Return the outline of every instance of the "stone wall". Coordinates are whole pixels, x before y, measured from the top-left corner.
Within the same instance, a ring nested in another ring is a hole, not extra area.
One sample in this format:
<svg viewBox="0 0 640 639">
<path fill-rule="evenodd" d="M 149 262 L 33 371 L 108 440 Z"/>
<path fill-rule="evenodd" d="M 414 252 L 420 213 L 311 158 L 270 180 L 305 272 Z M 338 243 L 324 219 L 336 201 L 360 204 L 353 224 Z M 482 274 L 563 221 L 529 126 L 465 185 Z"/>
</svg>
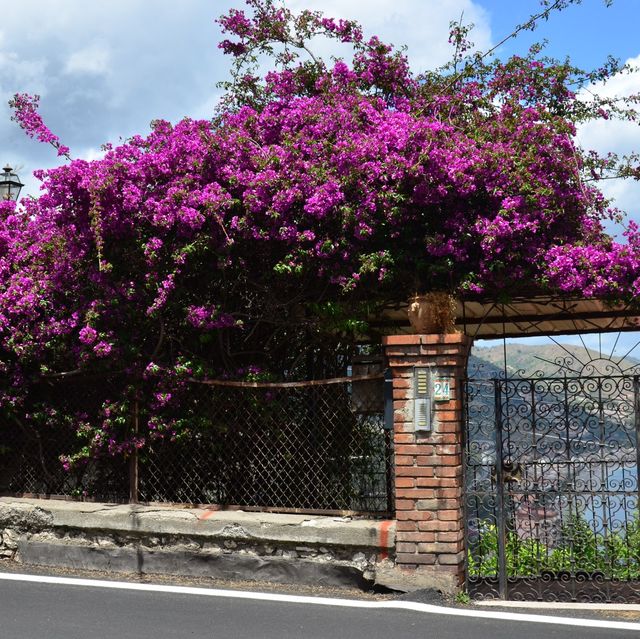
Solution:
<svg viewBox="0 0 640 639">
<path fill-rule="evenodd" d="M 379 572 L 392 567 L 395 538 L 395 522 L 344 518 L 128 505 L 93 504 L 67 501 L 0 498 L 0 556 L 24 564 L 131 573 L 191 575 L 217 578 L 369 588 L 375 583 Z"/>
<path fill-rule="evenodd" d="M 465 556 L 463 506 L 463 385 L 471 339 L 461 334 L 387 336 L 383 341 L 387 361 L 392 377 L 396 522 L 330 517 L 124 505 L 93 504 L 50 500 L 19 500 L 0 497 L 0 556 L 27 563 L 130 572 L 208 575 L 213 577 L 369 587 L 376 583 L 399 590 L 434 589 L 451 595 L 463 584 Z M 450 383 L 450 396 L 431 402 L 431 430 L 418 432 L 413 415 L 416 388 L 414 377 L 416 367 L 430 370 L 430 379 L 447 379 Z"/>
</svg>

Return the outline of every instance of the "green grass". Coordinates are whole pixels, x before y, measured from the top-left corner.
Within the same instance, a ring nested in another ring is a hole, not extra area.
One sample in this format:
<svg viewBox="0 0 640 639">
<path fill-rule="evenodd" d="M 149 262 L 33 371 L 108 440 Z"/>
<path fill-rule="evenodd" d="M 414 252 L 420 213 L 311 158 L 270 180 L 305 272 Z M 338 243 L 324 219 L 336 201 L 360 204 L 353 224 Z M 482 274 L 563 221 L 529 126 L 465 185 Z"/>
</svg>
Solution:
<svg viewBox="0 0 640 639">
<path fill-rule="evenodd" d="M 506 537 L 506 571 L 508 577 L 526 577 L 537 576 L 543 573 L 601 573 L 606 577 L 624 580 L 640 578 L 640 519 L 637 512 L 625 529 L 607 532 L 594 531 L 584 518 L 576 516 L 561 528 L 557 543 L 550 547 L 538 539 L 521 539 L 516 532 L 508 531 Z M 480 526 L 478 540 L 470 545 L 467 558 L 469 577 L 493 577 L 498 575 L 498 536 L 495 524 L 484 522 Z"/>
</svg>

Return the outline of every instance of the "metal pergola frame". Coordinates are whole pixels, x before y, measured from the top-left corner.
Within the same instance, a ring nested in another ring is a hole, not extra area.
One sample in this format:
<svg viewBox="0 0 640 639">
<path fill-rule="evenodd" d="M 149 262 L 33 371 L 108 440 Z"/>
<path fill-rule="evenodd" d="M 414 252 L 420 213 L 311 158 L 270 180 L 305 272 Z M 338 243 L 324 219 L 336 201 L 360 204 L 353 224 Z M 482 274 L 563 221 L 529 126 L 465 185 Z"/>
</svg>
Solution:
<svg viewBox="0 0 640 639">
<path fill-rule="evenodd" d="M 598 299 L 574 298 L 558 295 L 532 295 L 513 298 L 507 301 L 478 298 L 459 299 L 456 317 L 456 329 L 470 337 L 483 339 L 540 336 L 636 331 L 640 329 L 640 309 L 627 304 L 613 303 Z M 407 305 L 398 305 L 387 309 L 371 322 L 371 327 L 383 333 L 412 333 L 407 318 Z"/>
</svg>

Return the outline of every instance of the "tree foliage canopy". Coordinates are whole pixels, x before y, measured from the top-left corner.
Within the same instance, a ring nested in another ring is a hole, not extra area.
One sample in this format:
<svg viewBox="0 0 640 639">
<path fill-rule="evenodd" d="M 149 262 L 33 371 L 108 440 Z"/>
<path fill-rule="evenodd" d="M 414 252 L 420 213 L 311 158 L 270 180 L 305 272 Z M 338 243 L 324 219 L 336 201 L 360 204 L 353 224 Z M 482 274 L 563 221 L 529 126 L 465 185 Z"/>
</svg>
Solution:
<svg viewBox="0 0 640 639">
<path fill-rule="evenodd" d="M 247 0 L 247 11 L 232 10 L 219 20 L 227 38 L 219 46 L 234 59 L 226 94 L 212 120 L 155 121 L 148 137 L 135 136 L 119 146 L 107 145 L 102 160 L 76 160 L 42 173 L 43 194 L 36 199 L 0 203 L 0 365 L 10 383 L 0 399 L 14 411 L 25 410 L 31 381 L 39 377 L 87 371 L 117 371 L 129 381 L 121 406 L 143 387 L 149 398 L 151 431 L 175 434 L 180 427 L 181 390 L 187 378 L 205 375 L 294 377 L 329 369 L 319 360 L 319 345 L 347 340 L 376 305 L 405 300 L 411 293 L 445 289 L 457 294 L 510 295 L 544 289 L 633 300 L 638 293 L 638 228 L 630 224 L 625 243 L 617 243 L 604 232 L 603 221 L 617 215 L 597 188 L 597 181 L 613 174 L 638 178 L 637 158 L 600 157 L 576 145 L 576 126 L 585 121 L 618 117 L 635 120 L 637 99 L 584 98 L 580 88 L 625 71 L 614 59 L 591 73 L 545 57 L 539 47 L 503 62 L 469 52 L 468 27 L 452 24 L 453 59 L 446 67 L 416 75 L 402 52 L 364 33 L 358 24 L 307 11 L 296 14 L 273 0 Z M 63 157 L 70 154 L 37 114 L 37 98 L 21 94 L 14 97 L 15 118 L 28 134 L 54 146 Z M 121 449 L 107 405 L 100 425 L 86 431 L 86 455 Z M 352 45 L 353 59 L 324 61 L 314 55 L 311 41 L 321 36 Z M 573 1 L 544 2 L 542 12 L 517 29 L 530 27 Z M 268 74 L 257 73 L 266 56 L 273 64 Z"/>
</svg>

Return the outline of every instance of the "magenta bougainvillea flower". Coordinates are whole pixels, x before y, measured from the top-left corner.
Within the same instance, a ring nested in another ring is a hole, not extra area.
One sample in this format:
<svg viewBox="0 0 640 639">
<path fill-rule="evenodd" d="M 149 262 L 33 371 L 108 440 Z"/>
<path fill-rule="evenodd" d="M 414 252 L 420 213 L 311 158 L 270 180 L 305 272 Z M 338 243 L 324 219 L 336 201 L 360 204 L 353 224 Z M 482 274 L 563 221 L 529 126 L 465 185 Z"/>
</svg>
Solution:
<svg viewBox="0 0 640 639">
<path fill-rule="evenodd" d="M 233 10 L 219 21 L 226 35 L 220 47 L 235 59 L 226 97 L 212 120 L 155 121 L 149 136 L 135 136 L 119 146 L 107 146 L 102 160 L 75 160 L 38 174 L 43 190 L 40 198 L 0 203 L 0 366 L 11 384 L 0 392 L 0 407 L 19 412 L 29 404 L 29 380 L 66 371 L 118 372 L 121 390 L 104 399 L 98 419 L 76 421 L 84 446 L 64 463 L 102 454 L 124 454 L 156 437 L 176 437 L 187 424 L 183 399 L 188 378 L 200 375 L 243 376 L 296 374 L 295 334 L 312 344 L 324 326 L 331 337 L 362 329 L 363 305 L 405 300 L 411 292 L 433 289 L 488 296 L 545 290 L 628 299 L 636 298 L 640 286 L 638 229 L 631 224 L 624 242 L 616 243 L 604 233 L 603 221 L 616 214 L 587 176 L 611 169 L 611 161 L 579 150 L 575 137 L 577 121 L 622 114 L 620 107 L 602 102 L 590 105 L 576 98 L 574 82 L 601 78 L 616 71 L 614 67 L 583 75 L 568 65 L 537 59 L 536 52 L 501 63 L 455 57 L 453 66 L 422 75 L 413 74 L 406 58 L 376 37 L 366 38 L 358 24 L 305 11 L 297 15 L 269 0 L 247 0 L 248 11 Z M 38 98 L 20 94 L 13 98 L 14 118 L 28 134 L 69 154 L 37 113 Z M 325 63 L 308 52 L 308 41 L 321 35 L 353 45 L 353 60 Z M 122 425 L 142 401 L 146 427 L 134 436 Z M 262 79 L 255 69 L 266 53 L 275 65 Z M 464 51 L 461 32 L 451 35 Z"/>
</svg>

